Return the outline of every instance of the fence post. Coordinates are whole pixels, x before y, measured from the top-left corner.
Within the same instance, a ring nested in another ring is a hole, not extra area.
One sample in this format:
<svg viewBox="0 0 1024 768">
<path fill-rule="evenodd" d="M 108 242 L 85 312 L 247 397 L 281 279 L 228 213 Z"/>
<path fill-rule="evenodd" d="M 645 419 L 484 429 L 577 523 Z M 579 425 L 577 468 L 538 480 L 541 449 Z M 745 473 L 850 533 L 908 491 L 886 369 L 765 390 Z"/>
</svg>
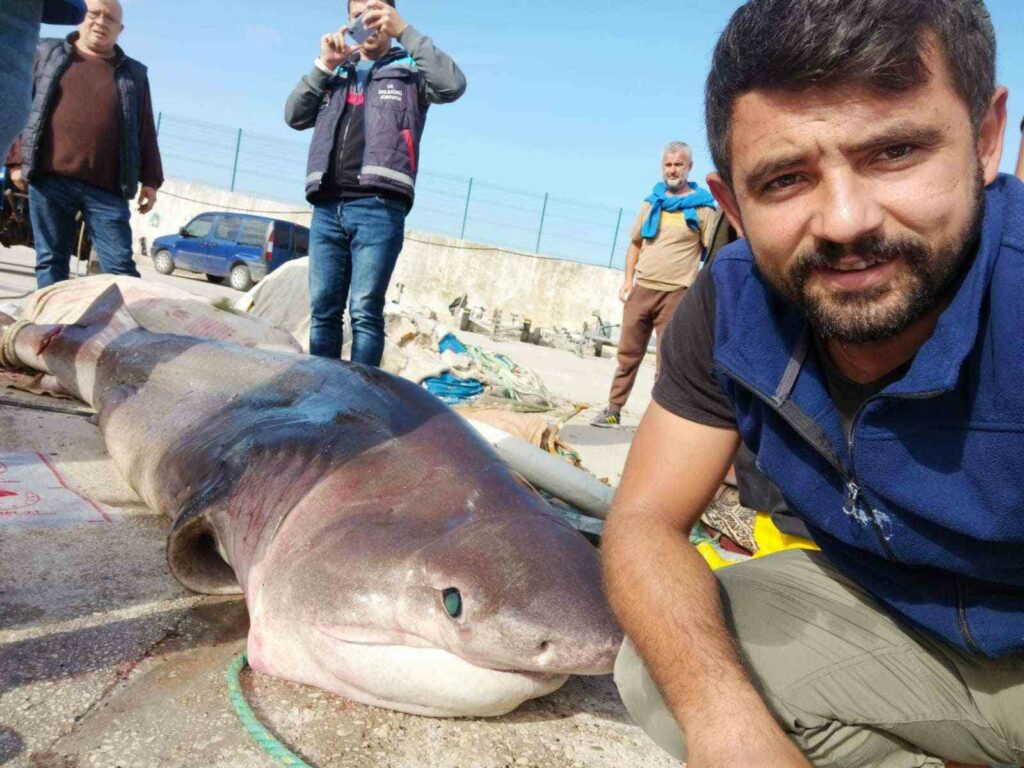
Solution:
<svg viewBox="0 0 1024 768">
<path fill-rule="evenodd" d="M 162 112 L 161 110 L 158 114 L 156 126 L 156 133 L 159 135 L 161 125 L 162 121 Z"/>
<path fill-rule="evenodd" d="M 234 192 L 235 190 L 240 150 L 242 140 L 243 130 L 240 128 L 237 135 L 236 150 L 234 160 L 233 170 L 230 191 Z"/>
<path fill-rule="evenodd" d="M 549 193 L 545 193 L 544 201 L 543 205 L 538 232 L 536 248 L 536 253 L 539 254 L 543 229 L 549 197 Z"/>
<path fill-rule="evenodd" d="M 473 186 L 473 180 L 472 176 L 469 180 L 465 204 L 463 221 L 461 230 L 460 239 L 465 239 L 471 197 Z"/>
<path fill-rule="evenodd" d="M 621 226 L 624 209 L 620 207 L 613 242 L 609 264 L 609 268 L 612 267 L 617 247 L 617 242 Z"/>
</svg>

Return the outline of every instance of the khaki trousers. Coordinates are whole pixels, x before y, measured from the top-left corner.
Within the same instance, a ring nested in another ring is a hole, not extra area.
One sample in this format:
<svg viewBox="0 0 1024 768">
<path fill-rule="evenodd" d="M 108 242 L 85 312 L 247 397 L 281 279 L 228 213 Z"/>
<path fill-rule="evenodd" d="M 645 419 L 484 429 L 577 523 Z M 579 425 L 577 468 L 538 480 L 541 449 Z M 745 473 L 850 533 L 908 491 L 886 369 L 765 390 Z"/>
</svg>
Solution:
<svg viewBox="0 0 1024 768">
<path fill-rule="evenodd" d="M 634 285 L 625 304 L 617 357 L 618 365 L 611 388 L 609 403 L 613 410 L 621 410 L 627 401 L 644 358 L 653 332 L 657 332 L 657 341 L 660 346 L 664 330 L 685 293 L 685 287 L 672 291 L 660 291 Z M 657 359 L 660 365 L 660 354 Z"/>
<path fill-rule="evenodd" d="M 788 551 L 718 571 L 727 622 L 756 685 L 782 725 L 815 766 L 847 768 L 941 768 L 946 760 L 976 765 L 1024 765 L 1024 655 L 994 660 L 965 654 L 896 620 L 859 587 L 833 569 L 820 552 Z M 657 743 L 674 756 L 685 760 L 684 738 L 629 640 L 625 641 L 616 664 L 615 680 L 629 713 Z M 725 738 L 742 739 L 744 734 L 731 732 L 729 722 L 720 724 Z"/>
</svg>

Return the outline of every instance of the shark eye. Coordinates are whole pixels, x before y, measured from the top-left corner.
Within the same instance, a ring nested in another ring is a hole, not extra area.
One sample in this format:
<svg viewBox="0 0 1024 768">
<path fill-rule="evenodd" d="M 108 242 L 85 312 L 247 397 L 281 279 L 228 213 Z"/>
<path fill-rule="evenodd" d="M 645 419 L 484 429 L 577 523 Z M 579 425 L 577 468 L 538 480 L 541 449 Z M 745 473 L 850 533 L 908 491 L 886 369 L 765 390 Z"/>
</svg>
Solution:
<svg viewBox="0 0 1024 768">
<path fill-rule="evenodd" d="M 463 606 L 461 593 L 455 588 L 449 588 L 443 591 L 443 602 L 446 611 L 451 618 L 457 618 L 461 615 Z"/>
</svg>

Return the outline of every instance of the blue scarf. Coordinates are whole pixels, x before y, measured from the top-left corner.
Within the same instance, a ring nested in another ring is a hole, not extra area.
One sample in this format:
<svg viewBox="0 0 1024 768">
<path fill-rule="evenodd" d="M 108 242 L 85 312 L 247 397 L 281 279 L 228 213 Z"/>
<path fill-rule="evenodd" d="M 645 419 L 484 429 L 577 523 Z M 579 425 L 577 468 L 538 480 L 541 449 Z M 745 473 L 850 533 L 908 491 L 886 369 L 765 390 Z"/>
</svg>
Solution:
<svg viewBox="0 0 1024 768">
<path fill-rule="evenodd" d="M 660 226 L 661 215 L 663 211 L 670 212 L 683 211 L 687 224 L 692 231 L 699 231 L 699 219 L 696 209 L 700 207 L 715 207 L 715 201 L 712 195 L 707 191 L 698 187 L 695 182 L 688 182 L 691 193 L 684 196 L 668 196 L 667 191 L 667 185 L 662 182 L 655 185 L 652 194 L 644 200 L 651 205 L 651 210 L 643 226 L 641 234 L 644 239 L 651 239 L 657 236 Z"/>
</svg>

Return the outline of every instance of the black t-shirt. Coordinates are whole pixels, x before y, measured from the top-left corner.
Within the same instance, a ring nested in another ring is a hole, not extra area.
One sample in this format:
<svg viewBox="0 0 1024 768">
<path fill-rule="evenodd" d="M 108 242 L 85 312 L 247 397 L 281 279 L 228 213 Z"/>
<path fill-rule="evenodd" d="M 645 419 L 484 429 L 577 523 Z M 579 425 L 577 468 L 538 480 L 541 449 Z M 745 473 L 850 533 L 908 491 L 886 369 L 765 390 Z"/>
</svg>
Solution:
<svg viewBox="0 0 1024 768">
<path fill-rule="evenodd" d="M 661 359 L 660 372 L 653 390 L 653 399 L 663 408 L 688 420 L 709 426 L 723 428 L 735 428 L 736 424 L 733 406 L 713 373 L 714 364 L 715 290 L 709 267 L 701 270 L 692 286 L 687 290 L 666 330 L 660 346 Z"/>
</svg>

